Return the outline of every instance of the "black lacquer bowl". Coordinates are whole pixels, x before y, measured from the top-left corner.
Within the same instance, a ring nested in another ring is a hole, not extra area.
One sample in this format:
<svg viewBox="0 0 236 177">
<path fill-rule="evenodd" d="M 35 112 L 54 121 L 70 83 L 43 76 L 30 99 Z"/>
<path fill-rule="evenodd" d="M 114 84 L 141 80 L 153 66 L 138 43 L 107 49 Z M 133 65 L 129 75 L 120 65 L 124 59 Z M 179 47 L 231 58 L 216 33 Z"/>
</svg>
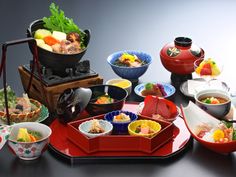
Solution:
<svg viewBox="0 0 236 177">
<path fill-rule="evenodd" d="M 85 109 L 90 115 L 98 115 L 103 114 L 116 110 L 121 110 L 125 102 L 126 98 L 128 95 L 127 91 L 124 89 L 116 86 L 108 85 L 98 85 L 89 87 L 90 88 L 92 92 L 92 96 L 90 100 L 90 101 Z M 104 95 L 109 95 L 112 99 L 113 97 L 114 101 L 113 103 L 105 104 L 96 104 L 95 102 L 98 97 Z"/>
<path fill-rule="evenodd" d="M 86 47 L 85 46 L 84 50 L 79 53 L 73 54 L 61 54 L 53 52 L 51 52 L 39 47 L 37 47 L 38 49 L 39 60 L 41 64 L 52 69 L 54 71 L 60 75 L 61 73 L 65 72 L 65 69 L 68 68 L 74 68 L 76 65 L 81 59 L 85 53 L 87 49 L 90 39 L 90 32 L 89 30 L 85 30 L 83 31 L 87 34 L 86 35 L 84 43 Z M 44 22 L 40 19 L 32 22 L 27 30 L 27 37 L 34 37 L 34 34 L 37 29 L 44 29 Z M 32 53 L 33 53 L 33 44 L 29 42 L 29 46 Z"/>
</svg>

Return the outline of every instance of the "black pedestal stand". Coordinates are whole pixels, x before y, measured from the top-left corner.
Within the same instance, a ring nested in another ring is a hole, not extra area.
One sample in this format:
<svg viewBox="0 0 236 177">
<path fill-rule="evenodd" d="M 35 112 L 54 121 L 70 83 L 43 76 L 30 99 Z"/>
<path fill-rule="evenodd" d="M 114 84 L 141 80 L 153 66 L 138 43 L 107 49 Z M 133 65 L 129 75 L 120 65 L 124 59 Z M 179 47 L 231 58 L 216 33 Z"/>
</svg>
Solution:
<svg viewBox="0 0 236 177">
<path fill-rule="evenodd" d="M 192 79 L 192 74 L 182 75 L 177 74 L 173 73 L 171 73 L 171 81 L 172 85 L 174 85 L 178 90 L 180 86 L 183 82 L 184 82 L 188 80 Z"/>
</svg>

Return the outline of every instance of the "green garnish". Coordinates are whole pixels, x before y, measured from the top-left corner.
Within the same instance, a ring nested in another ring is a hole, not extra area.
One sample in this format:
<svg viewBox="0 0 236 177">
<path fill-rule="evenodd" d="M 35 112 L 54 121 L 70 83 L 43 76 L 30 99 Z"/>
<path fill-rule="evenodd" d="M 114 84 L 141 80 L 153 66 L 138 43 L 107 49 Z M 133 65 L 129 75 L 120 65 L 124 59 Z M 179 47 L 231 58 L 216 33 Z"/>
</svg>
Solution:
<svg viewBox="0 0 236 177">
<path fill-rule="evenodd" d="M 210 98 L 205 98 L 207 99 L 203 100 L 204 103 L 211 104 L 211 102 Z"/>
<path fill-rule="evenodd" d="M 51 3 L 51 4 L 49 7 L 50 13 L 51 11 L 51 16 L 49 17 L 45 17 L 43 18 L 43 22 L 45 23 L 44 27 L 50 30 L 55 31 L 60 31 L 66 33 L 66 34 L 70 32 L 77 32 L 80 36 L 81 48 L 85 48 L 86 47 L 83 42 L 86 35 L 73 21 L 73 19 L 68 18 L 64 15 L 64 11 L 59 9 L 59 6 L 57 6 L 53 3 Z"/>
<path fill-rule="evenodd" d="M 153 88 L 153 84 L 152 83 L 149 83 L 145 84 L 145 89 L 148 90 L 152 90 Z"/>
<path fill-rule="evenodd" d="M 233 134 L 232 140 L 236 140 L 236 129 L 235 131 L 234 129 Z"/>
<path fill-rule="evenodd" d="M 6 90 L 7 89 L 8 106 L 10 108 L 15 108 L 17 102 L 15 92 L 9 87 L 11 86 L 7 86 Z M 0 92 L 0 110 L 4 110 L 6 106 L 5 107 L 5 102 L 4 89 L 1 89 Z"/>
<path fill-rule="evenodd" d="M 24 142 L 26 141 L 22 138 L 17 139 L 18 142 Z"/>
<path fill-rule="evenodd" d="M 233 123 L 224 121 L 220 121 L 228 128 L 229 128 L 233 127 Z"/>
<path fill-rule="evenodd" d="M 34 131 L 28 130 L 28 133 L 35 137 L 37 140 L 42 138 L 42 137 L 41 133 L 40 133 L 36 131 Z"/>
</svg>

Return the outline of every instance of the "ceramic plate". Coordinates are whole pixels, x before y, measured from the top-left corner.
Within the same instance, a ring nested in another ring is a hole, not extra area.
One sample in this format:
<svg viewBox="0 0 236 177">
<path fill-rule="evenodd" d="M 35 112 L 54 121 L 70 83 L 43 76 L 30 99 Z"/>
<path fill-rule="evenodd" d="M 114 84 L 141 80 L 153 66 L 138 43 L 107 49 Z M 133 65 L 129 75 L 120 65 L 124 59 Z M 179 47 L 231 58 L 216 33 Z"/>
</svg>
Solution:
<svg viewBox="0 0 236 177">
<path fill-rule="evenodd" d="M 164 87 L 164 91 L 165 91 L 167 95 L 163 97 L 166 98 L 172 96 L 175 92 L 176 91 L 174 86 L 173 86 L 170 84 L 159 82 L 149 82 L 155 84 L 160 84 Z M 138 85 L 134 88 L 134 92 L 138 95 L 142 97 L 146 97 L 141 94 L 141 92 L 145 89 L 145 85 L 148 83 L 143 83 Z"/>
<path fill-rule="evenodd" d="M 189 81 L 187 81 L 183 82 L 180 86 L 180 91 L 186 96 L 194 98 L 194 94 L 197 92 L 206 88 L 209 88 L 209 86 L 207 85 L 205 80 L 201 78 L 194 78 L 196 79 L 192 79 L 191 82 L 195 84 L 192 85 L 192 87 L 195 87 L 193 88 L 189 88 Z M 223 90 L 227 90 L 225 91 L 229 90 L 229 88 L 225 82 L 222 82 L 217 80 L 214 80 L 210 81 L 210 87 L 215 88 L 219 88 L 217 89 L 221 88 Z M 194 91 L 192 90 L 194 89 Z M 190 91 L 191 90 L 193 91 Z"/>
<path fill-rule="evenodd" d="M 36 121 L 34 122 L 41 122 L 45 120 L 49 117 L 49 112 L 47 108 L 43 105 L 42 106 L 42 107 L 40 115 Z M 6 124 L 1 118 L 0 121 L 0 125 L 5 125 Z"/>
</svg>

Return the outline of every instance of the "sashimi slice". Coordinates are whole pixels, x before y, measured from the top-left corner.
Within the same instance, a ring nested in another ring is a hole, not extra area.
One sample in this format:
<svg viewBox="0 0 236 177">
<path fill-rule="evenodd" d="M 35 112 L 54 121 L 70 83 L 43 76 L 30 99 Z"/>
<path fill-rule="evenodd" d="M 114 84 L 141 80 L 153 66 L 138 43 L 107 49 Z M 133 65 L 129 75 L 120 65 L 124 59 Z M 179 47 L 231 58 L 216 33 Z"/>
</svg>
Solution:
<svg viewBox="0 0 236 177">
<path fill-rule="evenodd" d="M 152 117 L 154 115 L 158 114 L 165 118 L 171 118 L 176 116 L 178 112 L 177 113 L 177 108 L 175 104 L 170 101 L 163 98 L 158 97 L 149 95 L 145 97 L 143 110 L 142 110 L 141 114 L 145 116 Z"/>
<path fill-rule="evenodd" d="M 149 95 L 145 97 L 144 103 L 144 107 L 141 113 L 143 115 L 150 117 L 152 117 L 153 114 L 156 114 L 157 104 L 159 99 L 156 97 Z"/>
<path fill-rule="evenodd" d="M 157 107 L 157 112 L 155 113 L 159 114 L 165 118 L 170 118 L 171 114 L 170 110 L 164 99 L 159 99 L 159 101 Z"/>
</svg>

